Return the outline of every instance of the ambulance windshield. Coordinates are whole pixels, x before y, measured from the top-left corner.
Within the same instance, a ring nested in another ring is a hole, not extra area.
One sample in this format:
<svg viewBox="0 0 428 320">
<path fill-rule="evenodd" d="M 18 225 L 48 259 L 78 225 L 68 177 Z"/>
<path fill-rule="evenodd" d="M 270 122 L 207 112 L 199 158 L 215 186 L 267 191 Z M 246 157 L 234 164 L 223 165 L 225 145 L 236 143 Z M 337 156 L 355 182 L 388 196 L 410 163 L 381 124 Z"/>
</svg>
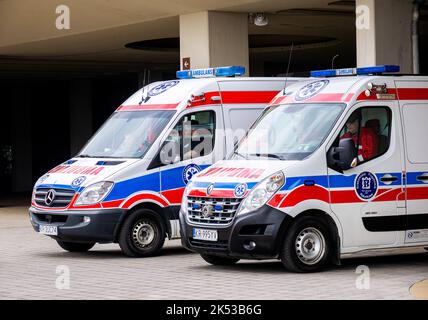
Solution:
<svg viewBox="0 0 428 320">
<path fill-rule="evenodd" d="M 309 104 L 291 104 L 271 107 L 265 111 L 263 115 L 259 118 L 249 131 L 246 137 L 241 141 L 232 157 L 235 158 L 244 157 L 248 159 L 264 159 L 269 158 L 279 160 L 301 160 L 313 153 L 322 143 L 328 134 L 341 113 L 344 109 L 345 104 L 320 104 L 313 103 Z"/>
<path fill-rule="evenodd" d="M 145 110 L 143 111 L 123 111 L 114 113 L 109 119 L 92 138 L 77 157 L 104 158 L 139 158 L 143 157 L 170 120 L 175 112 L 170 110 Z"/>
</svg>

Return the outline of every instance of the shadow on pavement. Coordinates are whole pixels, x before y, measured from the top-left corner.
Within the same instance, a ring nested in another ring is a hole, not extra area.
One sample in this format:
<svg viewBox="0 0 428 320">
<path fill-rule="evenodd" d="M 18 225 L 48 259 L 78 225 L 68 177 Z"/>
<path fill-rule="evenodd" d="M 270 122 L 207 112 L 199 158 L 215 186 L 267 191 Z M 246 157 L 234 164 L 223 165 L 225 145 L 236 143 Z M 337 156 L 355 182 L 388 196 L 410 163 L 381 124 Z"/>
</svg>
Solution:
<svg viewBox="0 0 428 320">
<path fill-rule="evenodd" d="M 98 250 L 99 247 L 83 253 L 67 252 L 58 247 L 57 251 L 47 252 L 49 253 L 44 252 L 36 255 L 40 257 L 57 258 L 74 258 L 97 259 L 110 259 L 114 258 L 121 259 L 152 259 L 163 256 L 168 256 L 187 255 L 193 253 L 182 247 L 176 246 L 178 247 L 167 247 L 162 249 L 159 255 L 153 257 L 141 258 L 133 258 L 125 256 L 122 252 L 119 247 L 116 249 L 102 250 Z"/>
<path fill-rule="evenodd" d="M 427 267 L 428 271 L 428 253 L 420 252 L 422 253 L 414 254 L 387 255 L 372 257 L 363 257 L 343 259 L 341 266 L 332 266 L 322 271 L 323 272 L 332 272 L 342 270 L 352 270 L 361 265 L 366 265 L 370 267 L 381 267 L 385 265 L 398 267 L 416 264 Z M 201 269 L 221 272 L 225 271 L 246 272 L 258 272 L 263 273 L 268 272 L 287 272 L 279 260 L 263 260 L 265 261 L 242 260 L 235 265 L 227 266 L 214 266 L 207 263 L 201 259 L 201 264 L 194 265 L 192 268 L 197 269 Z"/>
</svg>

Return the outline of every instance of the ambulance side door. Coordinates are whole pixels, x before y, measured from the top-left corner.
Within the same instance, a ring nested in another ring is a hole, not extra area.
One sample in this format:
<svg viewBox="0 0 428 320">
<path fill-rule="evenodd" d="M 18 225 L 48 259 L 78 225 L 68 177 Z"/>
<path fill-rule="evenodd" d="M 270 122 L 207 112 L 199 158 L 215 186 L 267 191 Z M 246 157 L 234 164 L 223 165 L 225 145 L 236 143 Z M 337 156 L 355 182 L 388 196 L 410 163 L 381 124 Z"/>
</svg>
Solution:
<svg viewBox="0 0 428 320">
<path fill-rule="evenodd" d="M 333 148 L 342 139 L 351 137 L 356 145 L 358 154 L 358 161 L 355 167 L 342 171 L 328 167 L 329 188 L 331 209 L 338 217 L 342 226 L 342 246 L 351 251 L 367 248 L 396 246 L 402 244 L 403 232 L 397 224 L 405 211 L 404 185 L 402 175 L 404 162 L 402 150 L 401 120 L 397 101 L 366 101 L 353 106 L 346 114 L 345 120 L 341 124 L 341 131 L 337 133 Z M 356 128 L 351 124 L 358 124 Z"/>
<path fill-rule="evenodd" d="M 406 153 L 406 191 L 407 211 L 405 243 L 409 245 L 414 244 L 428 243 L 428 151 L 427 147 L 428 129 L 428 103 L 426 102 L 416 102 L 404 103 L 401 107 L 403 118 L 403 124 L 404 138 Z"/>
<path fill-rule="evenodd" d="M 221 134 L 223 127 L 223 121 L 221 111 L 219 107 L 212 106 L 186 110 L 182 113 L 159 147 L 159 152 L 152 163 L 160 168 L 160 183 L 161 193 L 176 210 L 172 210 L 178 214 L 179 207 L 181 203 L 183 192 L 185 187 L 194 175 L 214 163 L 217 159 L 219 153 L 222 153 L 223 145 Z M 221 152 L 216 151 L 220 148 Z"/>
</svg>

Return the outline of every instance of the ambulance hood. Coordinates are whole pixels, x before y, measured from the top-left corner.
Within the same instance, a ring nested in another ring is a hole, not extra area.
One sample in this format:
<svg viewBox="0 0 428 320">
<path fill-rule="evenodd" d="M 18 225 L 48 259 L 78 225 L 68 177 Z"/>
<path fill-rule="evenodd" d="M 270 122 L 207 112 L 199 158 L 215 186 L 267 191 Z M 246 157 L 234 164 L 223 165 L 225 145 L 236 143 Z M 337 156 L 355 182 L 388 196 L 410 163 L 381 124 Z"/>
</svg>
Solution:
<svg viewBox="0 0 428 320">
<path fill-rule="evenodd" d="M 141 159 L 128 159 L 84 158 L 73 158 L 54 168 L 40 178 L 36 183 L 35 187 L 46 187 L 67 188 L 71 188 L 77 191 L 96 182 L 105 181 L 113 174 Z"/>
<path fill-rule="evenodd" d="M 227 183 L 234 184 L 245 183 L 249 184 L 249 188 L 276 172 L 283 170 L 285 175 L 287 169 L 301 161 L 261 160 L 224 160 L 218 162 L 214 165 L 202 171 L 191 180 L 195 182 Z"/>
</svg>

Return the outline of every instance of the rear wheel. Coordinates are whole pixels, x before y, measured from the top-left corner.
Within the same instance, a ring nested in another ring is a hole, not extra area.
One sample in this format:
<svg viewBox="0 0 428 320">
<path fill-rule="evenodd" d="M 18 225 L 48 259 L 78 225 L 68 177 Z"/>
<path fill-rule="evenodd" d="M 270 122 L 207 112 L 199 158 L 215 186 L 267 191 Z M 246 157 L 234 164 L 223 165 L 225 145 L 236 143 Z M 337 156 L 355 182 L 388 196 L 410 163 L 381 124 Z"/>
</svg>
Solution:
<svg viewBox="0 0 428 320">
<path fill-rule="evenodd" d="M 210 264 L 215 265 L 232 265 L 237 263 L 240 259 L 232 258 L 228 257 L 224 257 L 206 254 L 201 254 L 201 256 L 204 260 Z"/>
<path fill-rule="evenodd" d="M 90 250 L 95 244 L 96 243 L 84 243 L 68 242 L 57 240 L 58 245 L 63 249 L 70 252 L 86 252 Z"/>
<path fill-rule="evenodd" d="M 331 243 L 331 239 L 328 226 L 324 220 L 318 217 L 308 217 L 298 218 L 289 229 L 286 234 L 280 256 L 282 262 L 286 269 L 293 272 L 311 272 L 318 271 L 327 265 L 330 261 Z"/>
<path fill-rule="evenodd" d="M 125 221 L 121 229 L 119 237 L 119 244 L 122 250 L 127 256 L 134 257 L 144 257 L 153 256 L 159 253 L 164 243 L 166 235 L 164 225 L 160 219 L 161 219 L 156 212 L 146 209 L 139 209 L 130 214 L 130 215 Z"/>
</svg>

